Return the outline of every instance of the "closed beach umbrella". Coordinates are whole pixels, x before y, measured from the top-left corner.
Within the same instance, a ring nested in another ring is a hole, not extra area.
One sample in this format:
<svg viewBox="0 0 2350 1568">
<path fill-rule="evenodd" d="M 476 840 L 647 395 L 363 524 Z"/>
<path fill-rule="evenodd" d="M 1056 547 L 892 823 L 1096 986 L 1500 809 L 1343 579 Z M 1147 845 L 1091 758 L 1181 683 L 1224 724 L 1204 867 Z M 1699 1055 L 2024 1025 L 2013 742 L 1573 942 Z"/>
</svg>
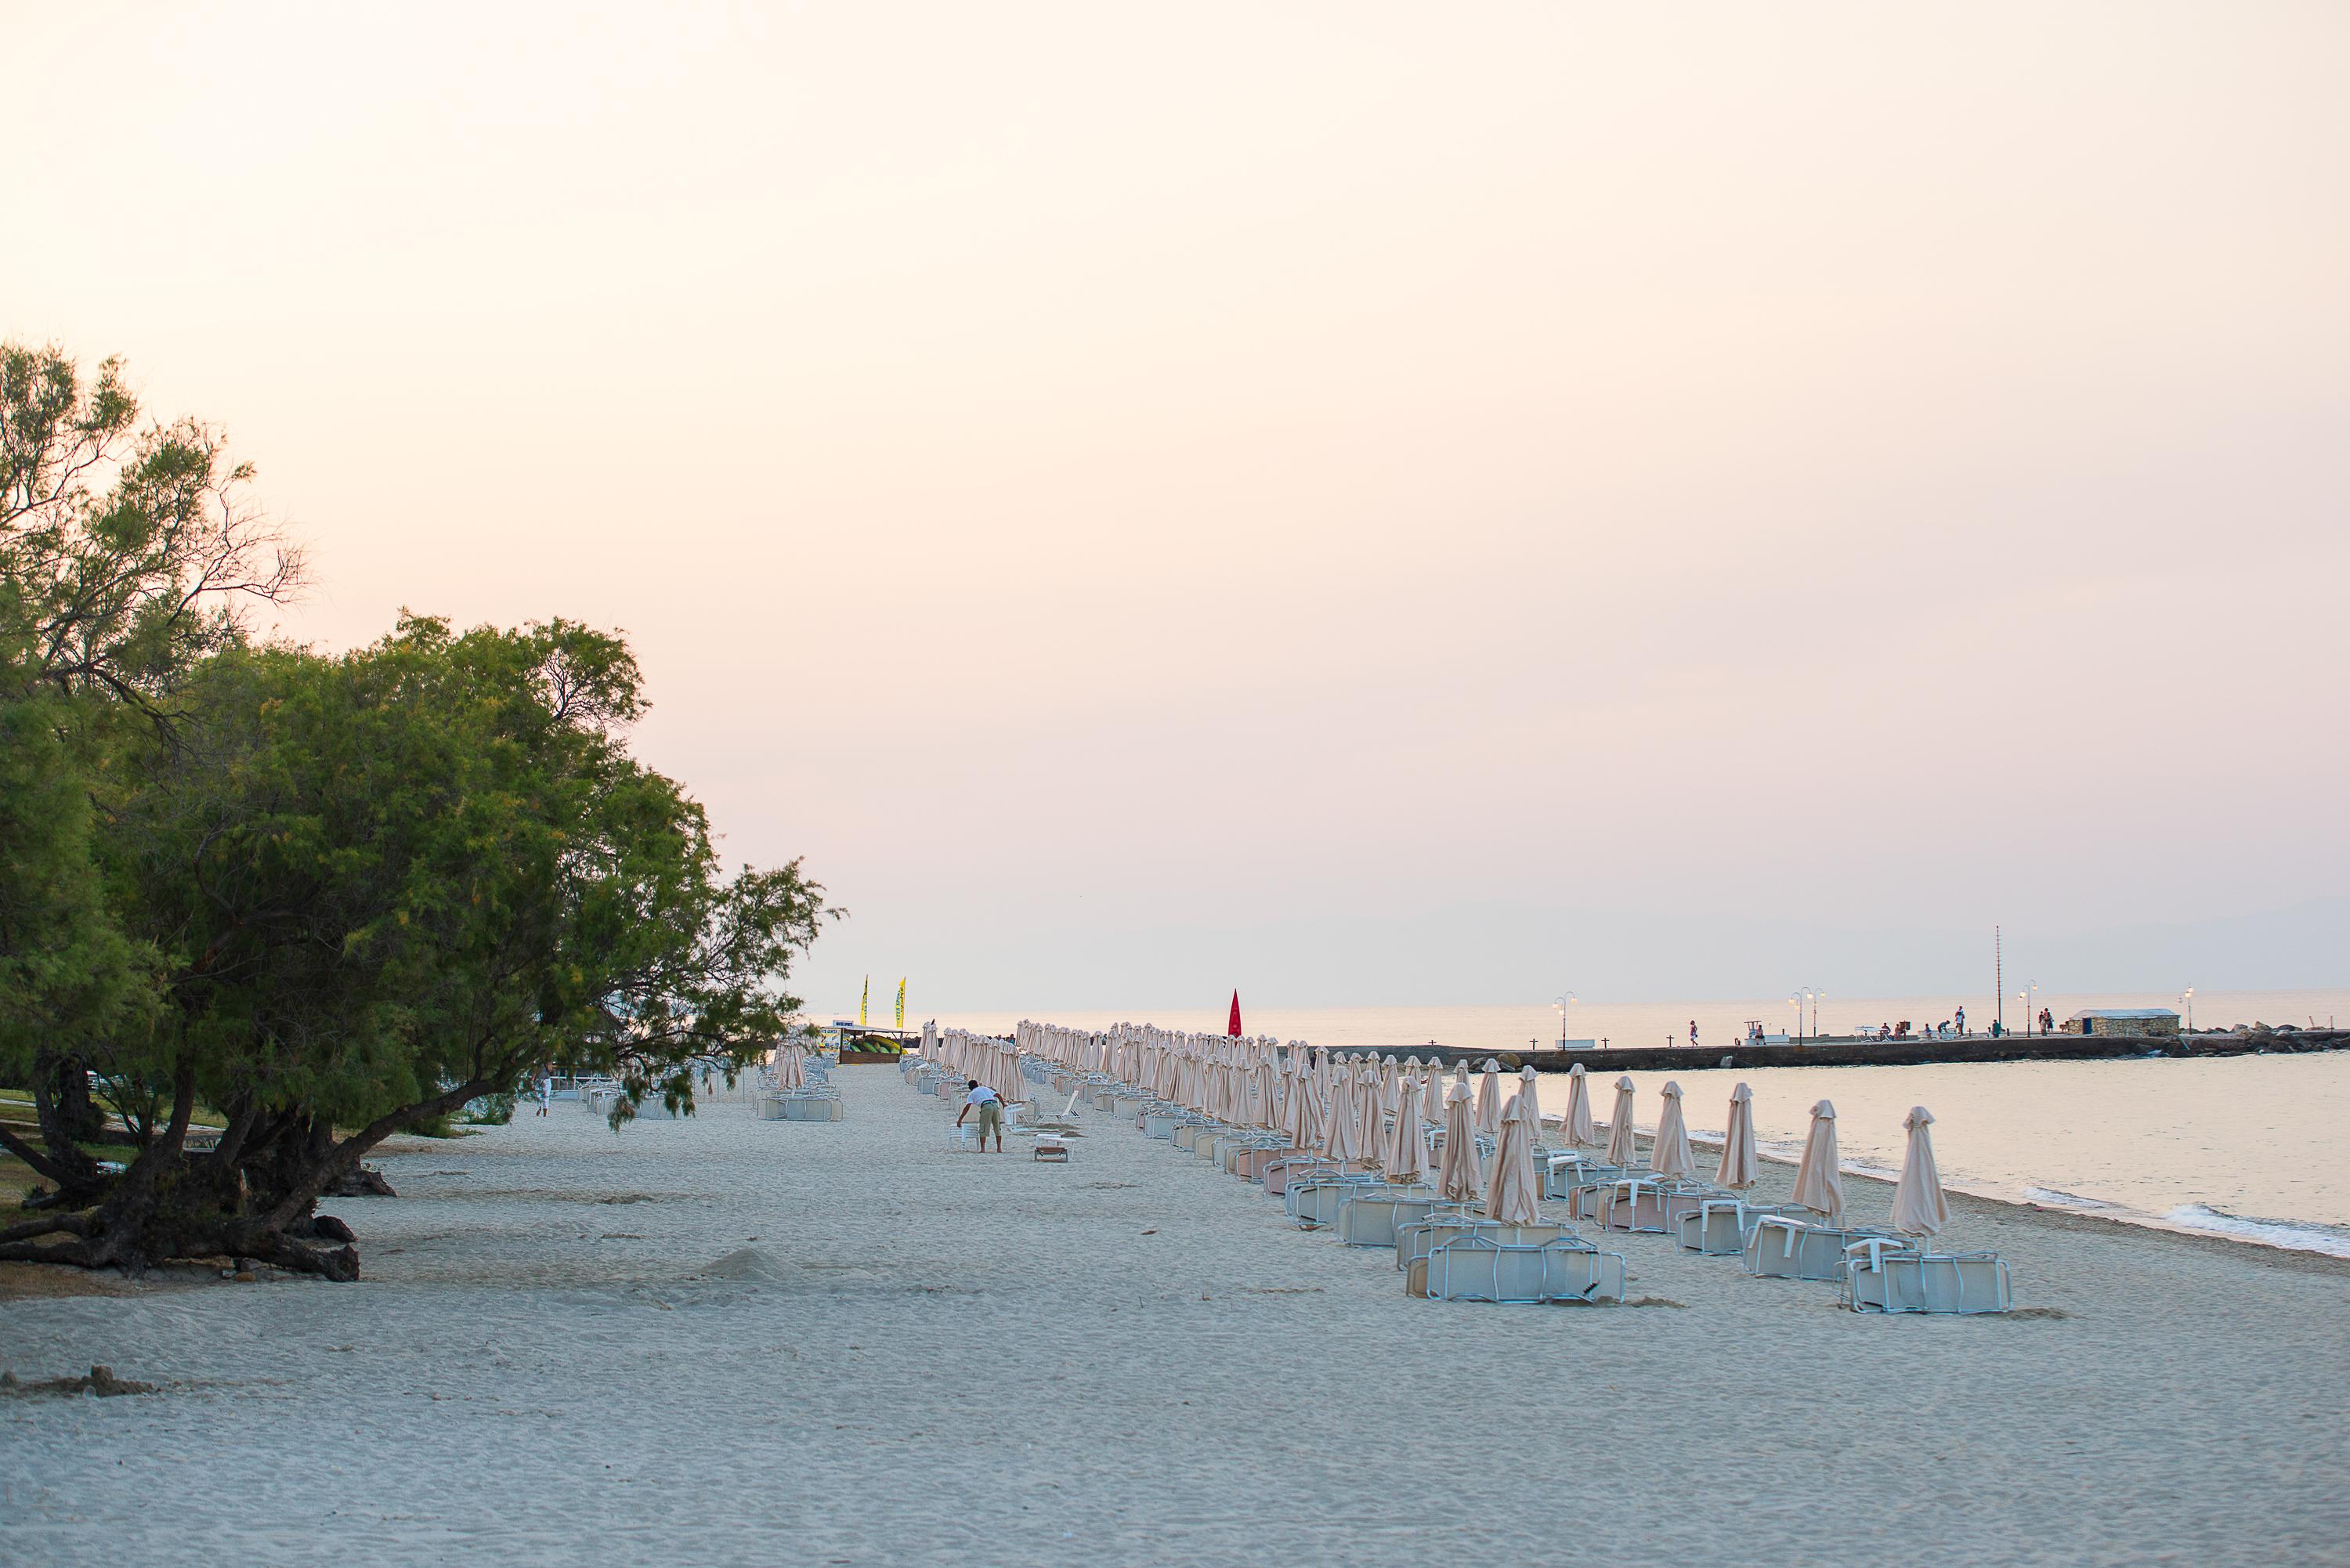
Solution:
<svg viewBox="0 0 2350 1568">
<path fill-rule="evenodd" d="M 1425 1175 L 1425 1151 L 1420 1117 L 1421 1085 L 1416 1076 L 1407 1076 L 1402 1083 L 1399 1104 L 1382 1163 L 1388 1179 L 1400 1182 L 1415 1182 Z"/>
<path fill-rule="evenodd" d="M 1334 1078 L 1329 1100 L 1325 1111 L 1326 1120 L 1321 1131 L 1320 1150 L 1326 1156 L 1334 1159 L 1349 1160 L 1360 1158 L 1358 1120 L 1355 1104 L 1355 1087 L 1352 1074 L 1339 1074 Z"/>
<path fill-rule="evenodd" d="M 1383 1150 L 1385 1120 L 1378 1069 L 1374 1064 L 1365 1064 L 1360 1067 L 1356 1086 L 1358 1158 L 1377 1159 Z"/>
<path fill-rule="evenodd" d="M 1662 1106 L 1649 1159 L 1650 1168 L 1660 1176 L 1690 1178 L 1695 1176 L 1695 1161 L 1682 1111 L 1682 1091 L 1677 1083 L 1669 1081 L 1661 1091 Z"/>
<path fill-rule="evenodd" d="M 1932 1236 L 1947 1226 L 1950 1211 L 1939 1179 L 1929 1128 L 1934 1118 L 1924 1106 L 1914 1106 L 1904 1120 L 1908 1138 L 1903 1168 L 1894 1194 L 1892 1221 L 1896 1230 L 1912 1236 Z"/>
<path fill-rule="evenodd" d="M 1732 1091 L 1721 1159 L 1715 1179 L 1717 1185 L 1740 1192 L 1751 1187 L 1757 1179 L 1757 1158 L 1749 1085 L 1740 1082 Z"/>
<path fill-rule="evenodd" d="M 1529 1064 L 1521 1070 L 1519 1093 L 1524 1101 L 1531 1136 L 1537 1144 L 1541 1138 L 1542 1126 L 1539 1112 L 1536 1069 Z"/>
<path fill-rule="evenodd" d="M 1840 1217 L 1844 1206 L 1835 1107 L 1825 1098 L 1813 1106 L 1812 1123 L 1797 1171 L 1791 1200 L 1832 1220 Z"/>
<path fill-rule="evenodd" d="M 1447 1201 L 1468 1202 L 1476 1199 L 1481 1184 L 1471 1112 L 1471 1096 L 1465 1083 L 1459 1083 L 1451 1091 L 1446 1104 L 1445 1127 L 1438 1183 L 1440 1193 Z"/>
<path fill-rule="evenodd" d="M 1630 1168 L 1636 1158 L 1636 1146 L 1633 1127 L 1634 1083 L 1627 1075 L 1620 1075 L 1616 1085 L 1616 1099 L 1611 1114 L 1610 1128 L 1606 1151 L 1607 1161 L 1619 1168 Z"/>
<path fill-rule="evenodd" d="M 1488 1057 L 1478 1086 L 1476 1106 L 1476 1129 L 1488 1137 L 1498 1136 L 1503 1108 L 1498 1061 Z"/>
<path fill-rule="evenodd" d="M 1572 1145 L 1583 1147 L 1596 1147 L 1599 1141 L 1590 1106 L 1586 1074 L 1583 1064 L 1577 1062 L 1570 1067 L 1567 1109 L 1564 1119 L 1563 1131 L 1565 1141 Z"/>
<path fill-rule="evenodd" d="M 1534 1107 L 1523 1095 L 1513 1096 L 1504 1110 L 1482 1205 L 1487 1218 L 1506 1223 L 1531 1224 L 1539 1222 L 1539 1186 L 1532 1156 Z"/>
<path fill-rule="evenodd" d="M 1320 1130 L 1317 1095 L 1310 1075 L 1302 1071 L 1291 1075 L 1285 1105 L 1284 1127 L 1290 1146 L 1302 1150 L 1313 1148 L 1318 1141 Z"/>
</svg>

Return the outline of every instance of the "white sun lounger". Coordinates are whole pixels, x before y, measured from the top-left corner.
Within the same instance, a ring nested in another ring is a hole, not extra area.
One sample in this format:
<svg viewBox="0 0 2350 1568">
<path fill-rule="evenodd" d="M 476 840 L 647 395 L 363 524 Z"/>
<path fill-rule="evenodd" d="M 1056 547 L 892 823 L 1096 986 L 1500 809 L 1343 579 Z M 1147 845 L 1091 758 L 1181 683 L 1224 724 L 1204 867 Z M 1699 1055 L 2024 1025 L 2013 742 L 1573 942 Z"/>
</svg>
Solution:
<svg viewBox="0 0 2350 1568">
<path fill-rule="evenodd" d="M 1891 1233 L 1874 1228 L 1840 1229 L 1790 1213 L 1758 1217 L 1745 1234 L 1743 1271 L 1757 1276 L 1831 1282 L 1842 1280 L 1846 1245 L 1855 1241 L 1888 1239 Z"/>
<path fill-rule="evenodd" d="M 1626 1262 L 1620 1254 L 1602 1252 L 1579 1238 L 1563 1238 L 1537 1243 L 1503 1242 L 1472 1233 L 1441 1244 L 1412 1264 L 1407 1274 L 1407 1293 L 1428 1299 L 1528 1304 L 1564 1301 L 1622 1301 Z"/>
<path fill-rule="evenodd" d="M 1564 1151 L 1549 1154 L 1544 1162 L 1543 1197 L 1547 1199 L 1565 1199 L 1575 1187 L 1588 1184 L 1611 1183 L 1627 1174 L 1624 1170 L 1577 1151 Z"/>
<path fill-rule="evenodd" d="M 1686 1209 L 1678 1217 L 1678 1233 L 1681 1248 L 1706 1255 L 1739 1255 L 1744 1251 L 1746 1234 L 1761 1218 L 1795 1211 L 1781 1206 L 1755 1206 L 1734 1198 L 1715 1197 L 1703 1199 L 1694 1207 Z"/>
<path fill-rule="evenodd" d="M 1606 1229 L 1633 1232 L 1665 1234 L 1674 1231 L 1677 1220 L 1670 1208 L 1674 1197 L 1688 1197 L 1688 1189 L 1675 1184 L 1647 1177 L 1623 1177 L 1598 1190 L 1593 1217 Z"/>
<path fill-rule="evenodd" d="M 1315 1229 L 1336 1222 L 1344 1201 L 1367 1190 L 1382 1189 L 1387 1186 L 1374 1172 L 1319 1174 L 1290 1184 L 1284 1194 L 1284 1209 L 1302 1229 Z"/>
<path fill-rule="evenodd" d="M 1435 1247 L 1474 1233 L 1504 1244 L 1533 1245 L 1563 1239 L 1581 1241 L 1567 1226 L 1553 1223 L 1527 1225 L 1505 1223 L 1464 1214 L 1433 1213 L 1425 1220 L 1399 1222 L 1396 1229 L 1397 1267 L 1406 1271 L 1416 1262 L 1425 1259 Z"/>
<path fill-rule="evenodd" d="M 1336 1235 L 1342 1245 L 1393 1247 L 1399 1219 L 1424 1220 L 1432 1208 L 1441 1202 L 1434 1189 L 1422 1185 L 1381 1184 L 1375 1188 L 1366 1187 L 1342 1197 L 1336 1214 Z"/>
<path fill-rule="evenodd" d="M 1856 1312 L 1912 1313 L 1967 1314 L 2004 1313 L 2012 1309 L 2009 1270 L 2003 1259 L 1994 1252 L 1929 1253 L 1901 1244 L 1885 1244 L 1874 1238 L 1848 1244 L 1840 1294 L 1843 1303 Z"/>
</svg>

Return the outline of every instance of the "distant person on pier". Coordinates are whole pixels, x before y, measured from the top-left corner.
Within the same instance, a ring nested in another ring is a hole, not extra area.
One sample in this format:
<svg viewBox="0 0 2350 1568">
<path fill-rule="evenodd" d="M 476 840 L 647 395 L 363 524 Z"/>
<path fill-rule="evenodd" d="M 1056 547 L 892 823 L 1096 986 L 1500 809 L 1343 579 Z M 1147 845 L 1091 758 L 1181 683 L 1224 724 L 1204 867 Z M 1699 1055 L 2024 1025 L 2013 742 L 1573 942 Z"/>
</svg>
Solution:
<svg viewBox="0 0 2350 1568">
<path fill-rule="evenodd" d="M 1962 1038 L 1966 1033 L 1966 1017 L 1964 1005 L 1960 1004 L 1956 1008 L 1954 1015 L 1955 1024 Z"/>
<path fill-rule="evenodd" d="M 1690 1046 L 1695 1047 L 1700 1044 L 1698 1022 L 1693 1019 L 1690 1022 L 1689 1032 L 1689 1040 Z"/>
</svg>

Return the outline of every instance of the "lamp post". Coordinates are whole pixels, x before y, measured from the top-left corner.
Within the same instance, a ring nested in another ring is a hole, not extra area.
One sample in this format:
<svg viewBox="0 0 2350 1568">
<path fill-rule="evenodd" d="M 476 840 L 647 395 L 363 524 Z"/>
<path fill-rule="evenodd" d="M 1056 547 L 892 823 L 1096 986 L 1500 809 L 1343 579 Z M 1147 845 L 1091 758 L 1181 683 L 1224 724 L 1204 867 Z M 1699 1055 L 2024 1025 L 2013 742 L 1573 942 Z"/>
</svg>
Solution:
<svg viewBox="0 0 2350 1568">
<path fill-rule="evenodd" d="M 1802 993 L 1799 989 L 1798 993 L 1793 994 L 1786 1000 L 1796 1013 L 1796 1028 L 1794 1038 L 1799 1044 L 1803 1039 L 1803 1005 Z"/>
<path fill-rule="evenodd" d="M 2190 985 L 2183 992 L 2180 1000 L 2187 1012 L 2187 1029 L 2189 1033 L 2193 1033 L 2192 1010 L 2192 998 L 2195 989 Z"/>
<path fill-rule="evenodd" d="M 1554 1004 L 1559 1014 L 1559 1028 L 1558 1038 L 1562 1047 L 1568 1037 L 1567 1023 L 1567 1008 L 1577 1000 L 1575 993 L 1570 992 L 1556 998 Z"/>
<path fill-rule="evenodd" d="M 2037 984 L 2036 981 L 2028 982 L 2026 994 L 2026 1035 L 2031 1035 L 2038 1016 L 2038 1010 L 2036 1004 Z M 2046 1033 L 2043 1028 L 2041 1033 Z"/>
<path fill-rule="evenodd" d="M 1818 1038 L 1822 1036 L 1823 1032 L 1818 1014 L 1818 1004 L 1825 993 L 1814 988 L 1806 988 L 1812 1005 L 1812 1038 Z"/>
</svg>

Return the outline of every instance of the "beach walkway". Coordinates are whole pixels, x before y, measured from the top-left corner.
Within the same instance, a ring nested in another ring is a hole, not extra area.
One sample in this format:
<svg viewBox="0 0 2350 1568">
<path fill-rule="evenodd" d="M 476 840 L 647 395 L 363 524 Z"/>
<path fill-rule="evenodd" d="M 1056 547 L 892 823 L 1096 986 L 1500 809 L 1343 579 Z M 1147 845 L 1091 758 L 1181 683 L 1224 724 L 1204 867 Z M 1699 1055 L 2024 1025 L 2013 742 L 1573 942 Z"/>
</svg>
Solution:
<svg viewBox="0 0 2350 1568">
<path fill-rule="evenodd" d="M 1291 1230 L 1275 1204 L 1202 1161 L 1093 1114 L 1066 1168 L 945 1149 L 951 1106 L 912 1095 L 887 1068 L 847 1068 L 841 1123 L 759 1123 L 738 1104 L 611 1133 L 573 1106 L 452 1142 L 406 1141 L 383 1165 L 400 1197 L 333 1204 L 361 1233 L 364 1282 L 163 1282 L 130 1294 L 0 1301 L 0 1364 L 29 1379 L 107 1366 L 163 1390 L 119 1399 L 0 1397 L 0 1535 L 8 1561 L 117 1567 L 229 1553 L 243 1563 L 1813 1563 L 1850 1559 L 1939 1564 L 2340 1562 L 2349 1532 L 2350 1264 L 1958 1199 L 1950 1241 L 2007 1253 L 2022 1314 L 2002 1319 L 1882 1319 L 1836 1312 L 1832 1286 L 1758 1280 L 1655 1237 L 1622 1237 L 1638 1307 L 1493 1308 L 1409 1300 L 1388 1254 Z M 1881 1218 L 1890 1189 L 1849 1181 L 1861 1217 Z"/>
</svg>

